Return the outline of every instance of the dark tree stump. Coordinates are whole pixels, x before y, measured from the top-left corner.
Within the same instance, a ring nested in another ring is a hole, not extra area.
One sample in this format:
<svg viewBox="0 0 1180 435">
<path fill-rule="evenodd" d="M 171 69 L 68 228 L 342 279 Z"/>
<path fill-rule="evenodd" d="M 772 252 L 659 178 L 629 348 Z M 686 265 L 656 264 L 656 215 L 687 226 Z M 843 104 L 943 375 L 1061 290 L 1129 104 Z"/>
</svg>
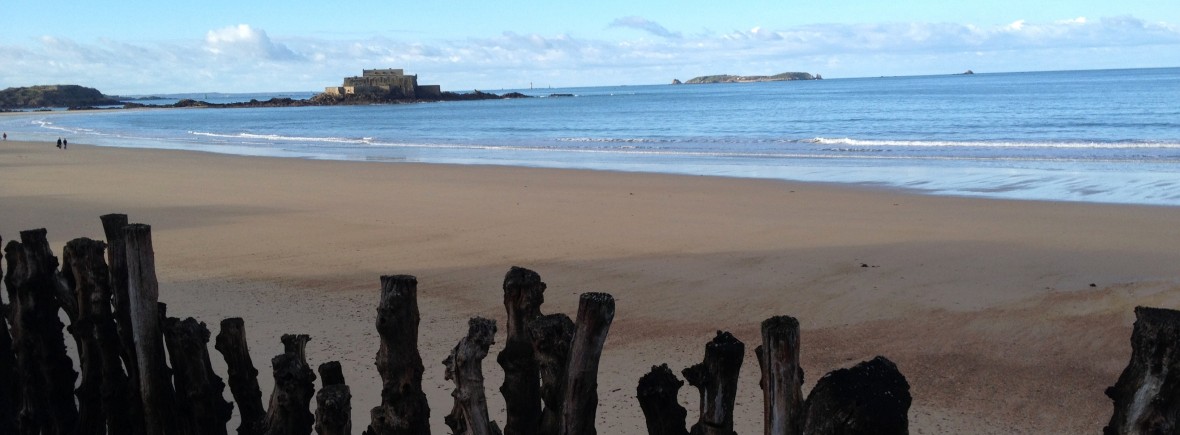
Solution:
<svg viewBox="0 0 1180 435">
<path fill-rule="evenodd" d="M 687 410 L 678 403 L 677 395 L 684 382 L 679 380 L 666 363 L 659 366 L 653 366 L 650 372 L 640 378 L 637 389 L 637 398 L 645 417 L 646 425 L 649 435 L 688 435 L 686 428 L 686 422 Z"/>
<path fill-rule="evenodd" d="M 538 433 L 542 410 L 539 381 L 539 370 L 527 324 L 541 316 L 540 307 L 544 300 L 543 293 L 547 286 L 536 272 L 513 266 L 505 276 L 503 284 L 503 299 L 507 314 L 507 336 L 504 349 L 498 354 L 497 361 L 504 371 L 504 382 L 499 389 L 505 400 L 507 414 L 504 432 L 509 435 L 530 435 Z"/>
<path fill-rule="evenodd" d="M 482 360 L 486 357 L 489 348 L 494 342 L 496 327 L 494 320 L 476 317 L 470 319 L 468 333 L 452 350 L 443 363 L 446 367 L 445 379 L 454 381 L 455 389 L 452 393 L 454 404 L 451 413 L 445 417 L 445 422 L 452 430 L 454 435 L 501 435 L 499 427 L 489 419 L 485 394 L 484 379 L 482 372 Z"/>
<path fill-rule="evenodd" d="M 800 390 L 804 381 L 802 368 L 800 364 L 800 332 L 798 319 L 787 316 L 776 316 L 764 321 L 761 326 L 763 345 L 756 348 L 761 374 L 760 385 L 764 394 L 764 426 L 766 435 L 799 435 L 803 428 L 803 411 L 804 399 Z"/>
<path fill-rule="evenodd" d="M 160 435 L 166 433 L 176 421 L 172 388 L 168 379 L 168 370 L 165 359 L 158 303 L 158 284 L 154 264 L 154 253 L 151 236 L 151 226 L 143 224 L 126 225 L 123 230 L 127 261 L 129 309 L 139 376 L 139 389 L 143 407 L 145 433 L 149 435 Z"/>
<path fill-rule="evenodd" d="M 4 280 L 9 295 L 11 330 L 20 389 L 24 396 L 18 419 L 22 433 L 61 434 L 74 434 L 78 429 L 78 413 L 75 407 L 73 389 L 77 374 L 73 369 L 72 361 L 66 353 L 62 322 L 58 318 L 59 305 L 56 294 L 58 285 L 56 272 L 58 261 L 49 248 L 44 229 L 20 232 L 21 242 L 10 241 L 5 248 L 8 271 Z"/>
<path fill-rule="evenodd" d="M 322 387 L 316 395 L 317 407 L 315 415 L 315 430 L 318 435 L 351 435 L 351 392 L 345 381 L 340 363 L 336 361 L 331 361 L 320 365 L 318 369 L 321 380 Z"/>
<path fill-rule="evenodd" d="M 92 433 L 130 434 L 134 425 L 133 417 L 128 411 L 133 399 L 130 394 L 129 381 L 122 364 L 123 351 L 111 306 L 110 272 L 104 259 L 105 243 L 84 238 L 80 238 L 67 243 L 63 255 L 65 266 L 62 272 L 76 301 L 77 318 L 69 329 L 77 339 L 82 379 L 77 391 L 80 413 L 80 434 Z M 102 413 L 96 416 L 95 411 Z"/>
<path fill-rule="evenodd" d="M 1132 351 L 1130 361 L 1113 386 L 1106 389 L 1105 394 L 1113 400 L 1114 412 L 1108 424 L 1102 431 L 1106 434 L 1173 434 L 1180 431 L 1180 311 L 1145 307 L 1135 307 L 1136 320 L 1131 337 Z"/>
<path fill-rule="evenodd" d="M 718 331 L 716 336 L 705 346 L 705 354 L 703 362 L 683 370 L 682 374 L 691 386 L 698 388 L 700 396 L 700 414 L 698 422 L 690 429 L 693 435 L 733 435 L 733 415 L 739 371 L 743 361 L 745 348 L 743 343 L 728 332 Z"/>
<path fill-rule="evenodd" d="M 429 406 L 421 386 L 424 369 L 418 349 L 418 329 L 420 320 L 417 299 L 417 279 L 408 275 L 381 276 L 382 286 L 377 314 L 376 327 L 381 339 L 381 344 L 376 359 L 376 365 L 383 382 L 381 405 L 372 409 L 370 426 L 364 433 L 372 435 L 409 435 L 430 434 Z"/>
<path fill-rule="evenodd" d="M 560 432 L 566 373 L 569 363 L 569 356 L 574 333 L 576 328 L 573 321 L 565 314 L 559 313 L 540 317 L 528 325 L 535 355 L 537 359 L 541 381 L 540 393 L 544 403 L 538 433 L 542 435 L 555 435 Z"/>
<path fill-rule="evenodd" d="M 100 217 L 108 245 L 107 260 L 110 277 L 111 297 L 114 307 L 113 313 L 120 342 L 120 354 L 128 381 L 128 402 L 125 410 L 131 422 L 131 427 L 127 434 L 132 435 L 141 435 L 145 433 L 143 409 L 139 386 L 138 363 L 130 314 L 130 299 L 128 285 L 128 277 L 126 247 L 124 236 L 124 229 L 128 224 L 128 217 L 124 214 L 108 214 Z"/>
<path fill-rule="evenodd" d="M 309 435 L 313 430 L 314 416 L 308 409 L 314 394 L 314 383 L 316 376 L 306 361 L 305 345 L 311 338 L 307 335 L 284 334 L 281 339 L 285 349 L 284 353 L 274 357 L 272 363 L 275 384 L 267 411 L 264 435 Z"/>
<path fill-rule="evenodd" d="M 597 385 L 598 368 L 602 351 L 615 313 L 615 300 L 609 293 L 582 293 L 580 298 L 575 331 L 571 347 L 563 397 L 562 424 L 560 434 L 565 435 L 596 435 L 595 423 L 596 411 L 598 402 Z"/>
<path fill-rule="evenodd" d="M 176 407 L 181 424 L 177 426 L 180 433 L 196 435 L 226 435 L 226 425 L 231 417 L 233 405 L 223 399 L 224 383 L 214 372 L 211 366 L 207 345 L 211 334 L 205 325 L 190 317 L 183 320 L 168 318 L 164 324 L 165 337 L 174 375 Z"/>
<path fill-rule="evenodd" d="M 860 363 L 849 369 L 840 369 L 830 372 L 820 379 L 806 400 L 804 434 L 810 435 L 861 434 L 869 433 L 885 435 L 908 434 L 908 411 L 912 400 L 906 379 L 897 369 L 896 365 L 884 357 L 878 356 L 872 360 Z"/>
<path fill-rule="evenodd" d="M 258 435 L 262 433 L 266 412 L 262 404 L 262 394 L 257 380 L 258 372 L 252 361 L 246 339 L 243 318 L 228 318 L 221 321 L 219 334 L 216 338 L 215 349 L 221 353 L 226 361 L 229 387 L 239 410 L 240 422 L 237 431 L 238 435 Z"/>
<path fill-rule="evenodd" d="M 9 311 L 9 306 L 0 301 L 0 433 L 11 434 L 16 434 L 19 428 L 18 423 L 19 404 L 22 396 L 20 392 L 16 371 L 16 361 L 13 352 L 13 343 L 8 325 Z M 0 269 L 0 279 L 4 272 Z M 3 260 L 3 256 L 0 252 L 0 260 Z"/>
</svg>

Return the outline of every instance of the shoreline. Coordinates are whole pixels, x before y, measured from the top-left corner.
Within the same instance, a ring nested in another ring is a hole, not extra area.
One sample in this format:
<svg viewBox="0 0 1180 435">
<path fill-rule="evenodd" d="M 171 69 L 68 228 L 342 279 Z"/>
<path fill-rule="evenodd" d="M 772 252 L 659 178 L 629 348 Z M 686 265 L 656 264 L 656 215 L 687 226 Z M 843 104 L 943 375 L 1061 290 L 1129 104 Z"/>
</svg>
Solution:
<svg viewBox="0 0 1180 435">
<path fill-rule="evenodd" d="M 543 313 L 575 312 L 578 292 L 603 291 L 616 295 L 618 307 L 600 366 L 598 428 L 604 434 L 642 431 L 643 417 L 633 396 L 637 377 L 651 366 L 667 362 L 675 372 L 700 361 L 705 343 L 716 330 L 729 330 L 747 344 L 735 418 L 739 434 L 761 430 L 761 398 L 754 352 L 761 320 L 780 313 L 800 318 L 806 393 L 823 374 L 881 354 L 896 362 L 912 387 L 912 433 L 1074 433 L 1102 428 L 1112 408 L 1102 389 L 1113 384 L 1130 356 L 1129 337 L 1134 305 L 1180 307 L 1180 256 L 1173 244 L 1180 236 L 1180 214 L 1172 207 L 975 198 L 916 194 L 882 187 L 718 177 L 496 166 L 309 160 L 75 145 L 63 152 L 49 144 L 11 141 L 0 144 L 0 237 L 11 241 L 19 230 L 46 227 L 55 254 L 73 237 L 102 238 L 98 215 L 119 211 L 152 226 L 161 294 L 173 316 L 193 316 L 214 327 L 222 317 L 242 316 L 265 393 L 271 384 L 263 361 L 280 351 L 279 333 L 310 333 L 309 363 L 340 360 L 353 391 L 354 427 L 368 424 L 367 410 L 378 402 L 372 360 L 378 345 L 372 325 L 379 274 L 407 273 L 418 276 L 422 314 L 421 343 L 434 430 L 446 431 L 441 419 L 451 402 L 439 362 L 462 335 L 467 317 L 478 315 L 504 321 L 499 280 L 513 264 L 536 270 L 548 285 Z M 499 367 L 489 361 L 484 366 L 491 418 L 503 422 Z M 679 401 L 695 418 L 697 394 L 686 384 Z M 218 374 L 225 374 L 219 355 L 212 355 Z M 502 349 L 502 333 L 492 351 Z"/>
<path fill-rule="evenodd" d="M 1180 199 L 1153 199 L 1143 198 L 1099 199 L 1047 198 L 1020 192 L 1017 188 L 976 186 L 969 184 L 958 187 L 951 185 L 921 188 L 914 186 L 930 184 L 928 180 L 919 182 L 900 180 L 893 182 L 879 180 L 882 175 L 870 175 L 860 181 L 853 179 L 837 181 L 826 180 L 842 165 L 827 166 L 821 165 L 808 166 L 814 173 L 811 178 L 764 173 L 768 169 L 760 166 L 750 169 L 758 173 L 738 175 L 722 173 L 695 173 L 689 169 L 659 171 L 644 167 L 628 168 L 609 163 L 557 164 L 545 159 L 530 163 L 512 159 L 496 160 L 480 163 L 450 161 L 446 158 L 436 157 L 440 161 L 422 160 L 409 160 L 404 157 L 390 157 L 359 155 L 338 155 L 286 149 L 255 148 L 232 144 L 221 150 L 197 143 L 175 142 L 159 139 L 130 139 L 134 141 L 144 141 L 163 145 L 156 146 L 128 145 L 97 145 L 84 142 L 80 144 L 105 148 L 178 151 L 230 156 L 349 162 L 500 167 L 628 173 L 695 177 L 699 176 L 790 183 L 821 184 L 866 189 L 882 189 L 916 195 L 981 199 L 1114 205 L 1115 206 L 1180 207 Z M 871 173 L 880 169 L 855 166 L 848 167 Z M 179 107 L 154 110 L 192 110 L 200 107 Z M 828 158 L 801 159 L 805 162 L 823 162 Z M 77 114 L 80 112 L 37 112 L 40 113 Z M 121 109 L 121 111 L 141 111 L 149 109 Z M 925 170 L 934 171 L 942 169 L 932 167 Z M 1135 180 L 1139 184 L 1144 184 L 1143 180 Z M 791 166 L 781 166 L 780 171 Z M 1034 174 L 1024 174 L 1025 179 Z M 404 145 L 411 148 L 416 145 Z"/>
</svg>

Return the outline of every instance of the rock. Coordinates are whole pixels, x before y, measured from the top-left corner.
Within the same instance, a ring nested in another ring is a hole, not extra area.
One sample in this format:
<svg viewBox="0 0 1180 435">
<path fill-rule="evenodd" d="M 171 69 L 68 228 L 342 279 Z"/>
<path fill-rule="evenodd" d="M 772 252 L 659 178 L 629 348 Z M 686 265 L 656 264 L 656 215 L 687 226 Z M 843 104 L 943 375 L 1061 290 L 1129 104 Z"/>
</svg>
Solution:
<svg viewBox="0 0 1180 435">
<path fill-rule="evenodd" d="M 679 85 L 684 84 L 678 79 L 674 79 L 671 84 L 674 85 Z"/>
</svg>

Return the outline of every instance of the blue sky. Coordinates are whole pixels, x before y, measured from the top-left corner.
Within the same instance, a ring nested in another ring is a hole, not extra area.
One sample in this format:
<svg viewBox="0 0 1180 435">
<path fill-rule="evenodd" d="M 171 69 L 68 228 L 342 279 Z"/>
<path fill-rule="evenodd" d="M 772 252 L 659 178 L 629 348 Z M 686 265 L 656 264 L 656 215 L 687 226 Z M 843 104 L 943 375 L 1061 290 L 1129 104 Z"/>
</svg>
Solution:
<svg viewBox="0 0 1180 435">
<path fill-rule="evenodd" d="M 419 75 L 420 83 L 438 83 L 448 90 L 521 88 L 530 85 L 554 87 L 662 83 L 709 74 L 772 74 L 787 71 L 817 72 L 826 78 L 957 73 L 967 69 L 985 72 L 1180 66 L 1180 1 L 1130 0 L 1120 2 L 1083 0 L 1062 1 L 996 0 L 968 2 L 927 1 L 891 2 L 855 0 L 835 3 L 808 1 L 710 1 L 644 2 L 605 0 L 590 2 L 391 1 L 287 2 L 202 0 L 173 2 L 145 1 L 103 2 L 0 0 L 0 87 L 56 83 L 83 84 L 114 94 L 320 90 L 366 68 L 398 67 Z"/>
</svg>

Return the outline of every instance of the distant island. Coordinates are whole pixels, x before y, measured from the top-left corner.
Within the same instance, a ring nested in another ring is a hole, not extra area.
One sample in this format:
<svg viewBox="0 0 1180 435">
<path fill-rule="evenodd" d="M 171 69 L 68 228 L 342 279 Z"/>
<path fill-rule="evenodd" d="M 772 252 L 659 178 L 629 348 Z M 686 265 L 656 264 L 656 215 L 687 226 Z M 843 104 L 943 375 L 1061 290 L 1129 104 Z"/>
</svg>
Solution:
<svg viewBox="0 0 1180 435">
<path fill-rule="evenodd" d="M 727 83 L 743 83 L 766 82 L 783 81 L 806 80 L 822 80 L 822 76 L 803 72 L 785 72 L 776 75 L 768 76 L 711 75 L 696 77 L 684 82 L 677 80 L 673 80 L 673 84 L 704 84 Z"/>
<path fill-rule="evenodd" d="M 105 95 L 96 89 L 77 85 L 41 85 L 43 86 L 20 87 L 8 88 L 0 91 L 0 109 L 25 109 L 49 107 L 76 107 L 120 105 L 124 103 L 113 97 Z"/>
</svg>

